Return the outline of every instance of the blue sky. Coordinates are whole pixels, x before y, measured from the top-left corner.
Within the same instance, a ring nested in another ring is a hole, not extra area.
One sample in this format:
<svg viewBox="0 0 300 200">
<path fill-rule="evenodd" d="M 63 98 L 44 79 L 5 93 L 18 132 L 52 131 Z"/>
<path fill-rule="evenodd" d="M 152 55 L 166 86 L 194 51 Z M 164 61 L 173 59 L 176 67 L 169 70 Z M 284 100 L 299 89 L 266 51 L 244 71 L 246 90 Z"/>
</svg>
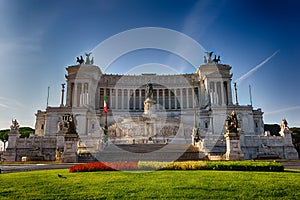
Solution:
<svg viewBox="0 0 300 200">
<path fill-rule="evenodd" d="M 264 119 L 265 123 L 280 123 L 282 118 L 286 117 L 290 126 L 300 126 L 300 71 L 298 60 L 300 53 L 299 47 L 300 23 L 300 3 L 296 0 L 275 1 L 253 0 L 238 1 L 206 0 L 202 1 L 186 0 L 143 0 L 87 0 L 83 1 L 75 0 L 0 0 L 0 129 L 9 128 L 12 118 L 16 118 L 22 126 L 29 126 L 34 127 L 36 110 L 46 108 L 47 89 L 50 85 L 49 106 L 58 106 L 60 102 L 60 84 L 65 82 L 64 74 L 66 66 L 75 64 L 76 57 L 95 48 L 99 43 L 118 33 L 135 28 L 146 27 L 159 27 L 166 28 L 181 32 L 192 38 L 202 45 L 207 50 L 214 51 L 221 56 L 221 62 L 232 66 L 233 81 L 237 80 L 258 65 L 274 54 L 274 56 L 246 78 L 238 83 L 239 104 L 249 104 L 248 88 L 250 83 L 252 90 L 254 108 L 261 108 L 265 113 Z M 129 53 L 118 60 L 105 72 L 110 73 L 126 73 L 131 67 L 153 62 L 171 66 L 179 66 L 182 73 L 193 73 L 195 69 L 173 55 L 157 50 L 146 50 Z"/>
</svg>

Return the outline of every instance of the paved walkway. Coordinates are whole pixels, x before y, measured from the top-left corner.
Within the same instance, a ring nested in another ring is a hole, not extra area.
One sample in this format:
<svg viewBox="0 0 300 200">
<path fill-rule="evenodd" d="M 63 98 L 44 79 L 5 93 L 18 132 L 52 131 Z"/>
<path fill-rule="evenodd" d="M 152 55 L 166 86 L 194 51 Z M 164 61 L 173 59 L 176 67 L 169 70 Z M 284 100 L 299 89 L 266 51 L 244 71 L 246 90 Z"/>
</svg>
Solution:
<svg viewBox="0 0 300 200">
<path fill-rule="evenodd" d="M 0 164 L 1 173 L 21 172 L 27 171 L 40 170 L 58 169 L 65 169 L 69 168 L 75 164 L 73 163 L 60 163 L 58 164 Z"/>
<path fill-rule="evenodd" d="M 295 169 L 300 170 L 300 161 L 296 161 L 292 162 L 286 161 L 288 162 L 282 162 L 282 163 L 286 170 L 287 169 Z"/>
</svg>

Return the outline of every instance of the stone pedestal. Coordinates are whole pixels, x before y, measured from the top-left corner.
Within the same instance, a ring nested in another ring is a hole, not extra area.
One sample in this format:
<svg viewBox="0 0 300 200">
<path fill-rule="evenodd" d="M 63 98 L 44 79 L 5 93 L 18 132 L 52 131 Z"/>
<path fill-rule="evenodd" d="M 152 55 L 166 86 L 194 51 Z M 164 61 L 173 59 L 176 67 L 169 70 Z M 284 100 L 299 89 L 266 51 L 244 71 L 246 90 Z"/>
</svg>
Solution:
<svg viewBox="0 0 300 200">
<path fill-rule="evenodd" d="M 156 101 L 151 98 L 147 98 L 144 102 L 144 115 L 151 115 L 155 114 L 155 107 Z"/>
<path fill-rule="evenodd" d="M 294 146 L 292 142 L 292 135 L 291 137 L 292 132 L 287 128 L 280 130 L 280 134 L 284 139 L 284 144 L 285 142 L 284 149 L 284 159 L 293 160 L 298 160 L 299 158 L 298 153 Z"/>
<path fill-rule="evenodd" d="M 20 136 L 18 129 L 12 129 L 9 134 L 8 139 L 8 145 L 5 152 L 4 153 L 3 158 L 4 156 L 5 161 L 13 162 L 16 161 L 17 152 L 16 151 L 16 147 L 17 141 Z"/>
<path fill-rule="evenodd" d="M 227 133 L 225 134 L 226 142 L 226 155 L 225 153 L 226 160 L 244 160 L 244 155 L 241 150 L 240 142 L 240 138 L 238 133 Z"/>
<path fill-rule="evenodd" d="M 65 135 L 64 148 L 64 152 L 62 154 L 61 158 L 61 162 L 66 163 L 73 163 L 77 162 L 77 158 L 78 140 L 78 135 L 76 134 L 67 134 Z"/>
</svg>

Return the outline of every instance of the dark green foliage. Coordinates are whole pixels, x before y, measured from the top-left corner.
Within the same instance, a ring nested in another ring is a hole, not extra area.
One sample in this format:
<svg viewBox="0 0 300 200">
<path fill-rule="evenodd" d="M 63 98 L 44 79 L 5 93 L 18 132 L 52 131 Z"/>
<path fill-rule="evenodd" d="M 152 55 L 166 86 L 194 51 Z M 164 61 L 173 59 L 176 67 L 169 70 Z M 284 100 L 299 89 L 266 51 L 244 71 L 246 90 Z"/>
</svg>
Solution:
<svg viewBox="0 0 300 200">
<path fill-rule="evenodd" d="M 19 129 L 20 137 L 22 138 L 29 137 L 30 133 L 34 133 L 35 131 L 36 130 L 29 127 L 20 127 Z M 6 130 L 0 130 L 0 139 L 2 142 L 1 138 L 3 137 L 7 137 L 8 139 L 8 133 L 9 135 L 10 131 L 9 129 L 4 129 Z"/>
<path fill-rule="evenodd" d="M 264 124 L 264 131 L 270 131 L 270 135 L 272 135 L 279 136 L 280 134 L 279 135 L 280 129 L 280 125 L 276 124 Z"/>
<path fill-rule="evenodd" d="M 29 127 L 20 127 L 19 129 L 20 137 L 22 138 L 26 138 L 24 137 L 28 138 L 30 134 L 35 132 L 35 130 Z"/>
<path fill-rule="evenodd" d="M 292 127 L 294 128 L 290 128 L 290 129 L 293 133 L 292 134 L 292 140 L 295 147 L 298 153 L 298 154 L 300 158 L 300 128 Z"/>
<path fill-rule="evenodd" d="M 8 135 L 10 131 L 11 130 L 8 129 L 4 130 L 0 130 L 0 139 L 4 144 L 4 150 L 6 146 L 6 142 L 8 141 Z"/>
</svg>

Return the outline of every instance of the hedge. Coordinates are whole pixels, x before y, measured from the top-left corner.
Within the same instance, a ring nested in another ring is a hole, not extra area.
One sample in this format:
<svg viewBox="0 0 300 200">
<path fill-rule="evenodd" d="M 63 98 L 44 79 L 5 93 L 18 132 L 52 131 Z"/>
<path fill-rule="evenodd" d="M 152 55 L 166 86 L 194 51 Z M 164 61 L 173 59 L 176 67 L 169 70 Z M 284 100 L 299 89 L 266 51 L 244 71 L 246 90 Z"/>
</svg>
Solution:
<svg viewBox="0 0 300 200">
<path fill-rule="evenodd" d="M 166 162 L 140 161 L 138 162 L 95 162 L 91 163 L 79 164 L 73 166 L 68 170 L 71 172 L 78 172 L 101 171 L 129 170 L 221 170 L 244 171 L 266 171 L 281 172 L 285 170 L 282 164 L 277 162 L 251 161 L 196 161 L 174 162 Z"/>
</svg>

